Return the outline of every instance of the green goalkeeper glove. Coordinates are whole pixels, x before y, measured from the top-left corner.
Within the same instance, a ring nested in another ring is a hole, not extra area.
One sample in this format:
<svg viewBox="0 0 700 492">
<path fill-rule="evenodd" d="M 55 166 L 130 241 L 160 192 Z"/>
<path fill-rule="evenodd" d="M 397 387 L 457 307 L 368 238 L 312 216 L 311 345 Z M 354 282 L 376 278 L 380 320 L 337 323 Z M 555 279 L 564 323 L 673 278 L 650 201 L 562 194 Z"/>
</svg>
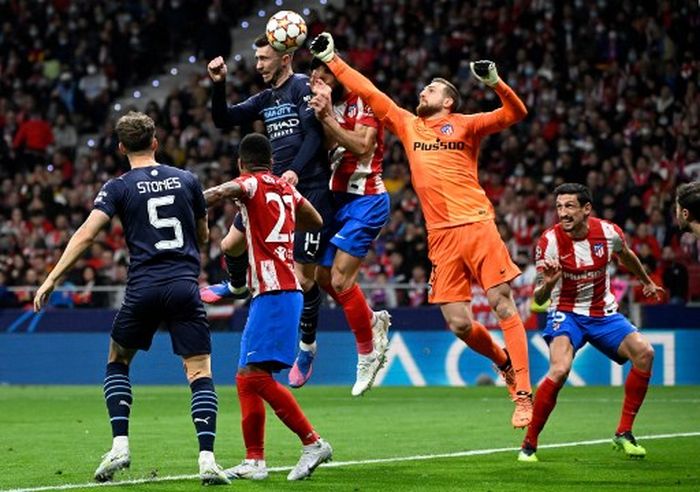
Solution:
<svg viewBox="0 0 700 492">
<path fill-rule="evenodd" d="M 470 68 L 475 77 L 485 84 L 491 87 L 495 86 L 498 83 L 499 79 L 495 63 L 489 60 L 480 60 L 475 62 L 470 62 Z"/>
<path fill-rule="evenodd" d="M 333 36 L 325 31 L 314 38 L 309 48 L 313 55 L 325 63 L 327 63 L 331 61 L 335 55 Z"/>
</svg>

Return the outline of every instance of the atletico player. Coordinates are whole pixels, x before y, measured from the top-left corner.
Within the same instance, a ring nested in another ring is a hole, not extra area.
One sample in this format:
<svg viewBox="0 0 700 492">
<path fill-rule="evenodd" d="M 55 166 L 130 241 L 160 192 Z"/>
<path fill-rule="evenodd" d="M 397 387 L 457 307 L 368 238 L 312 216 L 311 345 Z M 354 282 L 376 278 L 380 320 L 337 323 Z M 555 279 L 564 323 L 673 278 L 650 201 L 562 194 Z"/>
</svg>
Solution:
<svg viewBox="0 0 700 492">
<path fill-rule="evenodd" d="M 322 33 L 310 45 L 311 52 L 327 65 L 341 84 L 367 102 L 379 120 L 401 140 L 409 161 L 413 186 L 419 197 L 427 225 L 429 255 L 432 265 L 430 303 L 439 304 L 449 328 L 470 347 L 494 361 L 504 375 L 516 407 L 512 419 L 513 426 L 521 428 L 527 426 L 532 416 L 532 401 L 525 330 L 515 305 L 509 283 L 520 274 L 496 228 L 494 209 L 478 181 L 477 164 L 480 141 L 488 135 L 503 130 L 524 118 L 527 113 L 525 106 L 512 89 L 499 78 L 493 62 L 483 61 L 472 63 L 474 76 L 495 90 L 504 106 L 492 112 L 468 115 L 455 113 L 460 103 L 460 96 L 453 84 L 442 78 L 433 79 L 421 92 L 416 115 L 399 107 L 361 74 L 347 65 L 334 51 L 333 39 L 329 33 Z M 481 284 L 502 328 L 508 353 L 496 345 L 485 327 L 474 320 L 471 311 L 471 278 Z"/>
<path fill-rule="evenodd" d="M 228 477 L 259 480 L 269 476 L 264 457 L 265 401 L 269 404 L 283 423 L 299 437 L 303 445 L 302 457 L 288 476 L 288 480 L 298 480 L 308 477 L 318 465 L 331 459 L 333 449 L 314 430 L 291 393 L 273 378 L 272 373 L 291 367 L 294 361 L 298 326 L 302 314 L 303 298 L 301 286 L 294 272 L 294 239 L 295 225 L 304 230 L 316 230 L 322 226 L 322 219 L 316 209 L 287 181 L 272 174 L 272 150 L 269 140 L 265 136 L 253 133 L 242 139 L 238 150 L 241 177 L 205 191 L 206 203 L 211 204 L 227 198 L 237 200 L 242 214 L 248 249 L 248 284 L 253 298 L 241 341 L 239 364 L 236 380 L 241 410 L 243 436 L 246 448 L 246 457 L 242 463 L 225 471 Z"/>
<path fill-rule="evenodd" d="M 616 255 L 624 266 L 642 281 L 644 295 L 659 297 L 664 291 L 651 280 L 635 253 L 627 246 L 623 233 L 617 225 L 607 221 L 591 217 L 592 199 L 588 187 L 575 183 L 564 183 L 554 190 L 559 223 L 546 231 L 539 240 L 536 251 L 538 278 L 534 296 L 537 303 L 542 304 L 551 299 L 544 337 L 549 346 L 550 362 L 549 372 L 538 388 L 535 400 L 533 416 L 517 460 L 531 462 L 538 461 L 536 454 L 538 437 L 555 405 L 558 393 L 568 377 L 576 352 L 588 342 L 618 364 L 623 364 L 629 359 L 633 364 L 625 383 L 625 394 L 620 421 L 613 441 L 614 447 L 631 457 L 642 458 L 646 455 L 645 449 L 637 443 L 632 433 L 634 419 L 645 398 L 651 374 L 654 352 L 650 343 L 617 309 L 615 297 L 611 291 L 608 266 Z"/>
<path fill-rule="evenodd" d="M 329 184 L 337 207 L 330 228 L 333 235 L 319 262 L 317 281 L 341 306 L 356 340 L 358 355 L 356 381 L 350 394 L 358 397 L 371 388 L 377 373 L 384 362 L 388 343 L 387 331 L 390 325 L 390 314 L 386 311 L 372 312 L 356 280 L 362 261 L 367 255 L 372 243 L 388 220 L 390 212 L 390 200 L 382 179 L 382 164 L 384 149 L 384 128 L 364 101 L 340 85 L 328 68 L 316 58 L 312 61 L 311 89 L 314 95 L 309 104 L 323 126 L 330 155 L 332 174 Z M 290 384 L 294 386 L 305 380 L 304 367 L 299 356 L 290 374 Z"/>
</svg>

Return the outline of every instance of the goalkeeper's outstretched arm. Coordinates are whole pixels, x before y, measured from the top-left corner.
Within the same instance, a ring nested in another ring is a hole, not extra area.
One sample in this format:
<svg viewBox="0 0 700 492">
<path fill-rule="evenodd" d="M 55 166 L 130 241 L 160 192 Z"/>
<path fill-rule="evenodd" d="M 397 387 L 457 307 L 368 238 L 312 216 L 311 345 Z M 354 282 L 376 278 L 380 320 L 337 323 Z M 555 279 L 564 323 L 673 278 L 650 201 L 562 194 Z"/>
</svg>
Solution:
<svg viewBox="0 0 700 492">
<path fill-rule="evenodd" d="M 378 119 L 395 127 L 401 124 L 402 120 L 401 113 L 407 112 L 395 103 L 392 99 L 382 92 L 367 78 L 344 62 L 334 51 L 333 37 L 327 33 L 322 33 L 313 40 L 310 46 L 311 52 L 328 66 L 340 83 L 348 90 L 356 94 L 371 107 Z"/>
</svg>

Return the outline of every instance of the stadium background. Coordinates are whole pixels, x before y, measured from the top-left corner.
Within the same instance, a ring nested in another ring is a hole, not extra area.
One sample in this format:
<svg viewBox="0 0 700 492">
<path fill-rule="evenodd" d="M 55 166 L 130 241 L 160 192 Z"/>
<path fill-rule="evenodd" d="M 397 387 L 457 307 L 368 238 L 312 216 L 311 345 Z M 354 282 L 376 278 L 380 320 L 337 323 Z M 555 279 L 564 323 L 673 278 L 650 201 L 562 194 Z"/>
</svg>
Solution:
<svg viewBox="0 0 700 492">
<path fill-rule="evenodd" d="M 298 10 L 307 20 L 310 37 L 330 29 L 346 58 L 406 108 L 416 107 L 418 90 L 436 74 L 454 81 L 466 99 L 465 112 L 487 111 L 498 105 L 496 95 L 469 76 L 468 60 L 494 58 L 501 74 L 531 109 L 526 121 L 487 139 L 480 154 L 480 180 L 497 209 L 499 230 L 524 274 L 514 284 L 519 307 L 531 330 L 542 324 L 530 310 L 535 272 L 531 252 L 540 232 L 554 223 L 552 188 L 565 180 L 585 183 L 593 190 L 595 214 L 618 223 L 653 278 L 668 290 L 662 306 L 642 296 L 638 285 L 620 270 L 613 286 L 625 312 L 643 328 L 685 329 L 678 347 L 695 347 L 700 295 L 700 243 L 690 234 L 680 234 L 673 217 L 674 186 L 700 176 L 700 44 L 697 38 L 700 10 L 693 2 L 511 1 L 461 2 L 455 1 L 285 2 L 284 7 Z M 95 195 L 103 181 L 128 169 L 127 161 L 118 154 L 113 129 L 117 117 L 132 108 L 147 112 L 158 123 L 159 161 L 194 170 L 207 187 L 235 177 L 236 147 L 243 134 L 263 127 L 252 124 L 223 133 L 214 127 L 208 107 L 210 86 L 204 65 L 217 54 L 228 59 L 227 94 L 234 103 L 264 88 L 255 71 L 251 42 L 278 6 L 271 2 L 233 1 L 74 2 L 56 1 L 0 1 L 0 132 L 0 332 L 7 334 L 110 330 L 110 317 L 122 298 L 128 258 L 120 224 L 115 220 L 66 279 L 47 312 L 34 316 L 30 311 L 33 292 L 56 261 L 68 239 L 89 212 Z M 427 337 L 448 337 L 439 314 L 426 303 L 429 272 L 424 223 L 400 143 L 388 133 L 383 174 L 392 199 L 392 217 L 362 267 L 360 279 L 374 309 L 391 308 L 401 330 L 425 331 Z M 211 241 L 203 256 L 202 284 L 218 282 L 225 276 L 219 242 L 235 215 L 235 206 L 229 203 L 210 211 Z M 210 308 L 213 329 L 236 336 L 246 312 L 244 305 Z M 328 301 L 320 323 L 333 345 L 344 345 L 345 323 Z M 497 327 L 482 291 L 475 291 L 474 314 L 489 327 Z M 7 360 L 0 381 L 19 382 L 17 365 Z M 295 70 L 308 71 L 310 53 L 302 48 L 295 55 Z M 3 353 L 25 356 L 9 342 L 22 345 L 27 338 L 4 338 Z M 36 369 L 29 381 L 42 382 L 42 366 L 29 364 Z M 412 351 L 433 350 L 431 343 L 417 341 Z"/>
</svg>

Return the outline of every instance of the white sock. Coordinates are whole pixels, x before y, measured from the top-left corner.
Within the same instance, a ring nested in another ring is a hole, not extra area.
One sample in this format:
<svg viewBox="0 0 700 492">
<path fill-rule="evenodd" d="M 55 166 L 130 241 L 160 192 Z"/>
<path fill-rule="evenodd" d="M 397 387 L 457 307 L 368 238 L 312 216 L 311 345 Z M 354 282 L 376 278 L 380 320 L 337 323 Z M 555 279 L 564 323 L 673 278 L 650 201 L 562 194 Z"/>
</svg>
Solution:
<svg viewBox="0 0 700 492">
<path fill-rule="evenodd" d="M 204 462 L 215 461 L 214 454 L 212 451 L 200 451 L 199 456 L 199 462 Z"/>
<path fill-rule="evenodd" d="M 373 350 L 373 351 L 367 354 L 358 354 L 358 361 L 362 360 L 366 360 L 368 359 L 372 360 L 376 358 L 377 354 L 376 350 Z"/>
<path fill-rule="evenodd" d="M 307 344 L 300 340 L 299 345 L 300 349 L 304 351 L 311 352 L 315 354 L 317 349 L 317 345 L 315 340 L 312 344 Z"/>
<path fill-rule="evenodd" d="M 119 450 L 128 449 L 129 447 L 128 440 L 128 436 L 117 436 L 113 438 L 113 442 L 112 449 L 115 450 Z"/>
</svg>

